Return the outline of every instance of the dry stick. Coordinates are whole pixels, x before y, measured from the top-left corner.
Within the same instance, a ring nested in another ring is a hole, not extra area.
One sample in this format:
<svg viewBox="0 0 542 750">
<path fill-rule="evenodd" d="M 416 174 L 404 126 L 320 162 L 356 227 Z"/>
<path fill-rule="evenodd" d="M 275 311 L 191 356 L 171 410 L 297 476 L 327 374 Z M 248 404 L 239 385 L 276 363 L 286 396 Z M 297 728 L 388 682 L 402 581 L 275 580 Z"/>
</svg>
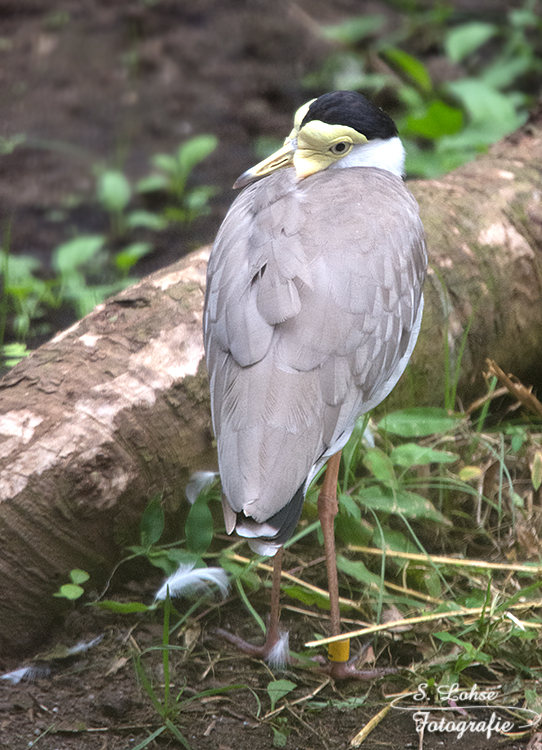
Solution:
<svg viewBox="0 0 542 750">
<path fill-rule="evenodd" d="M 527 387 L 520 382 L 512 375 L 506 375 L 501 369 L 493 360 L 487 359 L 486 362 L 489 374 L 496 376 L 499 381 L 516 399 L 522 403 L 524 407 L 541 417 L 542 415 L 542 404 Z"/>
<path fill-rule="evenodd" d="M 442 600 L 430 596 L 404 587 L 384 581 L 384 586 L 399 592 L 424 601 L 435 604 L 441 604 Z M 329 593 L 323 589 L 315 586 L 300 579 L 285 571 L 282 571 L 282 577 L 287 580 L 315 593 L 329 600 Z M 359 611 L 364 611 L 360 604 L 344 597 L 339 597 L 339 603 L 343 605 Z M 252 561 L 247 558 L 237 554 L 228 555 L 228 559 L 247 564 Z M 268 573 L 273 571 L 272 566 L 262 563 L 257 563 L 253 566 Z M 377 584 L 370 584 L 370 588 L 378 589 Z"/>
<path fill-rule="evenodd" d="M 368 736 L 383 719 L 391 709 L 392 704 L 388 704 L 379 711 L 350 742 L 350 747 L 359 747 Z"/>
<path fill-rule="evenodd" d="M 333 636 L 311 641 L 305 643 L 305 647 L 312 647 L 321 646 L 347 638 L 352 638 L 396 628 L 458 616 L 481 615 L 488 607 L 477 607 L 475 608 L 464 608 L 446 612 L 434 613 L 410 618 L 406 618 L 345 633 L 340 636 Z M 536 608 L 542 607 L 542 601 L 538 602 L 527 602 L 509 606 L 508 609 L 513 610 Z M 521 623 L 522 626 L 537 629 L 542 629 L 542 623 L 534 623 L 523 621 L 519 621 L 516 617 L 515 623 Z M 501 615 L 494 615 L 487 613 L 488 618 L 501 618 Z"/>
<path fill-rule="evenodd" d="M 509 393 L 509 389 L 503 386 L 488 393 L 472 402 L 465 411 L 465 415 L 469 416 L 475 411 L 486 403 Z"/>
<path fill-rule="evenodd" d="M 321 610 L 317 611 L 312 611 L 291 605 L 283 604 L 283 609 L 308 617 L 311 617 L 317 619 L 330 620 L 330 616 Z M 346 618 L 341 615 L 341 621 L 345 623 L 360 624 L 370 625 L 361 619 Z"/>
<path fill-rule="evenodd" d="M 380 549 L 354 545 L 349 545 L 348 550 L 353 551 L 382 556 L 382 555 L 420 562 L 453 565 L 467 567 L 511 571 L 517 571 L 526 573 L 537 574 L 542 573 L 542 565 L 530 565 L 510 563 L 494 563 L 481 560 L 463 559 L 441 556 L 426 555 L 419 553 L 410 553 L 391 550 L 384 550 Z"/>
<path fill-rule="evenodd" d="M 282 570 L 282 578 L 292 582 L 329 600 L 329 593 L 322 589 L 304 581 Z M 339 602 L 344 605 L 356 609 L 360 609 L 359 604 L 349 599 L 340 597 Z M 228 555 L 228 559 L 239 562 L 246 563 L 251 563 L 249 559 L 237 554 L 232 555 Z M 272 566 L 262 563 L 257 563 L 254 567 L 271 573 L 273 570 Z"/>
<path fill-rule="evenodd" d="M 396 584 L 391 583 L 387 581 L 382 581 L 385 588 L 396 591 L 432 604 L 442 604 L 443 600 Z M 375 583 L 371 583 L 368 588 L 380 590 L 380 587 Z"/>
</svg>

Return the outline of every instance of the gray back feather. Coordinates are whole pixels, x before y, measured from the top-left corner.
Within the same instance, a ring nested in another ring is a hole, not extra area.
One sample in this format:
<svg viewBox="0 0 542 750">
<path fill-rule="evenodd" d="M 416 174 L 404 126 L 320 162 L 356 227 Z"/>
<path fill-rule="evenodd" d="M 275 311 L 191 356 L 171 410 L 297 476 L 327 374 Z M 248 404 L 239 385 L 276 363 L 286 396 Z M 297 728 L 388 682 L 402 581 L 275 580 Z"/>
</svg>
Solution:
<svg viewBox="0 0 542 750">
<path fill-rule="evenodd" d="M 426 262 L 424 236 L 415 200 L 399 178 L 375 167 L 324 171 L 298 183 L 293 169 L 282 170 L 245 189 L 233 204 L 217 237 L 209 263 L 204 321 L 205 346 L 210 380 L 213 416 L 224 495 L 232 508 L 262 523 L 287 504 L 318 462 L 340 449 L 351 432 L 358 416 L 382 401 L 403 372 L 418 334 Z"/>
</svg>

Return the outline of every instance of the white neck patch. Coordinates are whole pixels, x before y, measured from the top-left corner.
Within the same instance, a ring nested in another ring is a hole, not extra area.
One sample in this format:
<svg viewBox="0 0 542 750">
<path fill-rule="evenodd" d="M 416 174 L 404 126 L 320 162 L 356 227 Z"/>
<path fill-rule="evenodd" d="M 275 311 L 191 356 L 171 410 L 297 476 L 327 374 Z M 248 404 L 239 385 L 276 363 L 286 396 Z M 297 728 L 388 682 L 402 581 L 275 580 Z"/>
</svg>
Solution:
<svg viewBox="0 0 542 750">
<path fill-rule="evenodd" d="M 390 139 L 374 139 L 362 144 L 356 144 L 345 157 L 332 164 L 329 168 L 366 167 L 375 167 L 386 170 L 402 178 L 404 173 L 405 150 L 398 136 Z"/>
</svg>

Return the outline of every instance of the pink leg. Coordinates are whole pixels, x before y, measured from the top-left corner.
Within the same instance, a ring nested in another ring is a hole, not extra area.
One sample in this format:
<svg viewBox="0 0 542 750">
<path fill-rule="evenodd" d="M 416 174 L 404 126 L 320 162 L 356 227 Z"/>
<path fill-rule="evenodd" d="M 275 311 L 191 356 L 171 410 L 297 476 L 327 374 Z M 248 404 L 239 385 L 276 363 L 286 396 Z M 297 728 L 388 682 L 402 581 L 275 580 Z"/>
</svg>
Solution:
<svg viewBox="0 0 542 750">
<path fill-rule="evenodd" d="M 340 623 L 339 595 L 335 545 L 334 521 L 338 511 L 337 494 L 337 483 L 340 464 L 341 452 L 339 451 L 328 460 L 324 481 L 318 499 L 318 512 L 323 533 L 330 601 L 331 635 L 339 635 L 341 630 Z M 349 639 L 328 645 L 328 661 L 323 663 L 325 671 L 335 679 L 353 679 L 367 680 L 397 672 L 395 669 L 384 669 L 356 670 L 355 665 L 356 658 L 349 660 L 350 644 Z M 320 657 L 317 661 L 324 661 Z"/>
<path fill-rule="evenodd" d="M 331 635 L 340 635 L 340 621 L 339 598 L 334 529 L 334 521 L 338 511 L 336 492 L 341 455 L 339 451 L 329 459 L 327 466 L 323 484 L 317 502 L 318 512 L 323 534 L 330 602 Z"/>
<path fill-rule="evenodd" d="M 341 454 L 339 452 L 329 459 L 323 484 L 318 500 L 318 512 L 323 532 L 330 601 L 331 629 L 333 635 L 340 635 L 340 618 L 338 580 L 336 564 L 334 521 L 338 508 L 336 493 Z M 215 629 L 215 633 L 228 641 L 247 654 L 266 659 L 272 655 L 273 648 L 281 641 L 281 634 L 279 629 L 282 558 L 282 547 L 274 557 L 270 616 L 265 643 L 260 646 L 254 645 L 223 629 Z M 327 660 L 317 656 L 314 660 L 323 665 L 323 671 L 335 679 L 352 679 L 367 680 L 395 673 L 395 668 L 359 670 L 355 668 L 355 659 L 349 660 L 349 639 L 330 645 Z M 286 654 L 286 661 L 291 664 L 291 660 Z"/>
<path fill-rule="evenodd" d="M 219 628 L 213 631 L 218 635 L 228 641 L 247 654 L 261 658 L 266 659 L 270 656 L 273 650 L 281 640 L 281 634 L 279 626 L 280 618 L 280 601 L 281 579 L 283 548 L 281 547 L 277 552 L 273 559 L 273 570 L 271 600 L 271 604 L 269 622 L 267 629 L 266 639 L 263 645 L 259 646 L 249 643 L 243 639 L 223 629 Z M 279 655 L 276 666 L 280 666 L 281 659 Z M 284 658 L 288 660 L 287 653 Z"/>
</svg>

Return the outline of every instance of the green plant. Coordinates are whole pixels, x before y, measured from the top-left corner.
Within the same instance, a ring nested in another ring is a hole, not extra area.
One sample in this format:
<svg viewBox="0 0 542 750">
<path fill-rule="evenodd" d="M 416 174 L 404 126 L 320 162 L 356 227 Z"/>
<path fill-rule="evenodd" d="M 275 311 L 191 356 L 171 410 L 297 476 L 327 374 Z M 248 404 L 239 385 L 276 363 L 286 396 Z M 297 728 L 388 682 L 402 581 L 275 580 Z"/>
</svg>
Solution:
<svg viewBox="0 0 542 750">
<path fill-rule="evenodd" d="M 275 707 L 277 702 L 294 690 L 298 686 L 293 682 L 286 679 L 275 679 L 267 684 L 267 692 L 269 696 L 271 704 L 271 714 L 275 714 Z M 288 726 L 287 717 L 283 716 L 274 716 L 272 725 L 273 735 L 273 747 L 284 747 L 286 743 L 291 730 Z"/>
<path fill-rule="evenodd" d="M 138 678 L 161 721 L 161 725 L 133 750 L 141 750 L 164 732 L 169 732 L 181 745 L 189 750 L 190 746 L 177 724 L 184 710 L 193 702 L 211 696 L 224 694 L 233 690 L 250 689 L 243 685 L 235 685 L 202 691 L 185 699 L 182 685 L 173 696 L 171 689 L 174 678 L 171 661 L 172 654 L 186 649 L 170 644 L 170 632 L 179 628 L 200 605 L 204 597 L 200 596 L 185 612 L 181 613 L 174 608 L 170 596 L 170 585 L 172 597 L 176 588 L 175 576 L 169 575 L 178 568 L 183 573 L 183 565 L 188 573 L 196 565 L 203 566 L 199 573 L 204 576 L 203 581 L 216 581 L 216 574 L 206 576 L 210 571 L 200 558 L 207 550 L 213 535 L 213 520 L 207 503 L 217 495 L 212 487 L 206 487 L 197 498 L 188 515 L 185 530 L 186 538 L 172 545 L 159 545 L 165 526 L 165 516 L 158 496 L 150 500 L 144 512 L 140 524 L 140 542 L 129 548 L 131 553 L 119 565 L 137 557 L 144 557 L 154 566 L 164 571 L 170 576 L 162 588 L 166 589 L 164 597 L 158 591 L 155 603 L 148 605 L 138 602 L 117 602 L 112 600 L 98 601 L 95 606 L 123 614 L 148 613 L 163 607 L 162 642 L 160 646 L 154 646 L 134 655 L 134 664 Z M 157 688 L 144 664 L 144 659 L 159 651 L 162 658 L 163 687 Z M 259 713 L 260 705 L 257 696 L 253 693 L 256 699 Z M 175 625 L 170 624 L 175 613 Z"/>
<path fill-rule="evenodd" d="M 111 573 L 104 594 L 119 567 L 136 558 L 146 558 L 150 564 L 164 572 L 168 578 L 163 587 L 164 597 L 158 591 L 157 598 L 153 604 L 147 605 L 140 602 L 120 602 L 102 599 L 103 595 L 95 602 L 95 606 L 120 613 L 128 614 L 155 610 L 161 605 L 158 600 L 166 598 L 168 582 L 171 586 L 171 595 L 174 596 L 174 590 L 178 585 L 174 579 L 176 573 L 187 574 L 200 572 L 200 580 L 193 585 L 189 580 L 190 591 L 208 590 L 208 582 L 217 582 L 215 577 L 207 575 L 208 569 L 202 557 L 206 552 L 213 538 L 213 519 L 208 504 L 217 497 L 216 489 L 211 486 L 204 489 L 190 509 L 185 526 L 185 538 L 170 544 L 159 544 L 165 527 L 165 516 L 159 497 L 152 498 L 145 509 L 140 524 L 140 543 L 127 548 L 130 553 L 117 564 Z M 225 586 L 221 589 L 225 594 Z M 198 606 L 197 601 L 194 608 Z"/>
<path fill-rule="evenodd" d="M 375 97 L 384 91 L 395 98 L 396 106 L 386 107 L 392 111 L 407 150 L 406 170 L 408 174 L 433 177 L 450 170 L 471 159 L 489 145 L 518 128 L 526 120 L 526 108 L 531 99 L 524 89 L 536 90 L 532 82 L 538 78 L 542 69 L 540 54 L 540 36 L 542 21 L 536 13 L 534 0 L 528 0 L 521 9 L 511 9 L 499 21 L 483 22 L 477 19 L 457 22 L 446 8 L 410 12 L 401 31 L 374 37 L 384 23 L 383 15 L 355 17 L 337 25 L 323 27 L 322 34 L 335 42 L 339 49 L 331 54 L 320 73 L 308 77 L 305 84 L 314 89 L 339 88 L 356 89 Z M 415 45 L 415 38 L 423 27 L 424 37 L 432 38 L 433 47 L 438 47 L 451 64 L 463 68 L 463 76 L 435 86 L 428 69 L 421 60 L 402 48 Z"/>
<path fill-rule="evenodd" d="M 0 343 L 4 338 L 9 320 L 15 341 L 11 350 L 3 349 L 4 364 L 10 366 L 12 361 L 28 353 L 24 344 L 29 335 L 42 335 L 51 329 L 45 318 L 48 312 L 64 307 L 72 308 L 77 317 L 87 315 L 99 302 L 128 285 L 127 274 L 138 259 L 150 250 L 149 243 L 134 243 L 112 257 L 106 250 L 106 237 L 101 235 L 83 235 L 61 244 L 54 251 L 52 257 L 52 274 L 47 274 L 38 258 L 22 255 L 16 256 L 0 249 L 0 267 L 3 283 L 3 292 L 0 304 Z"/>
<path fill-rule="evenodd" d="M 6 250 L 0 249 L 0 266 L 3 284 L 3 292 L 0 304 L 1 314 L 1 339 L 4 340 L 8 318 L 12 315 L 12 327 L 19 343 L 23 343 L 29 332 L 31 321 L 36 321 L 43 317 L 45 305 L 53 306 L 57 302 L 51 290 L 51 285 L 37 275 L 41 268 L 41 264 L 37 259 L 26 256 L 14 256 Z"/>
<path fill-rule="evenodd" d="M 110 217 L 111 238 L 118 241 L 125 240 L 131 231 L 137 229 L 145 229 L 153 231 L 160 231 L 166 228 L 168 224 L 167 219 L 159 213 L 139 208 L 129 208 L 134 196 L 134 189 L 125 174 L 119 170 L 111 169 L 98 170 L 96 193 L 97 200 Z"/>
<path fill-rule="evenodd" d="M 84 588 L 80 585 L 88 581 L 90 576 L 86 571 L 79 569 L 72 569 L 69 575 L 71 583 L 62 585 L 57 592 L 53 594 L 53 596 L 66 599 L 72 601 L 79 599 L 84 593 Z"/>
<path fill-rule="evenodd" d="M 12 153 L 20 146 L 25 143 L 27 137 L 23 134 L 16 134 L 9 137 L 0 137 L 0 155 L 7 155 Z"/>
<path fill-rule="evenodd" d="M 208 203 L 211 197 L 216 194 L 217 189 L 212 186 L 205 185 L 188 188 L 187 183 L 192 170 L 216 149 L 217 141 L 216 137 L 211 135 L 200 135 L 190 139 L 180 146 L 174 154 L 156 154 L 151 161 L 157 171 L 137 183 L 137 192 L 144 193 L 163 192 L 175 200 L 174 205 L 168 205 L 164 211 L 164 216 L 169 220 L 184 223 L 189 223 L 199 216 L 206 215 L 209 211 Z"/>
<path fill-rule="evenodd" d="M 422 678 L 438 684 L 469 684 L 483 667 L 485 678 L 503 684 L 515 680 L 526 697 L 530 680 L 542 666 L 537 641 L 542 622 L 538 609 L 541 565 L 536 563 L 507 564 L 506 557 L 514 546 L 521 552 L 521 523 L 542 528 L 531 498 L 542 486 L 542 426 L 526 419 L 496 429 L 483 401 L 469 416 L 435 408 L 405 409 L 387 414 L 374 423 L 361 419 L 344 451 L 343 473 L 340 479 L 340 507 L 336 521 L 337 561 L 344 607 L 363 613 L 363 618 L 376 621 L 426 616 L 425 629 L 403 627 L 391 641 L 382 636 L 373 642 L 375 650 L 384 641 L 389 649 L 402 645 L 420 651 L 418 663 L 410 665 L 414 685 Z M 141 555 L 168 574 L 179 564 L 204 566 L 204 560 L 218 556 L 236 583 L 240 598 L 261 628 L 265 628 L 250 599 L 266 583 L 260 573 L 266 567 L 259 557 L 247 561 L 234 551 L 241 542 L 220 538 L 212 543 L 212 505 L 220 499 L 217 486 L 206 487 L 189 511 L 184 539 L 173 545 L 160 544 L 166 522 L 158 497 L 149 503 L 141 521 L 139 543 L 131 547 L 128 559 Z M 182 685 L 173 695 L 175 650 L 168 641 L 172 631 L 188 622 L 202 602 L 201 597 L 181 611 L 174 607 L 167 588 L 177 586 L 170 577 L 161 603 L 101 601 L 94 605 L 126 614 L 139 613 L 147 618 L 164 606 L 163 642 L 136 657 L 138 676 L 160 717 L 161 727 L 146 742 L 166 731 L 182 733 L 177 725 L 186 704 Z M 313 584 L 319 580 L 313 568 L 311 585 L 303 582 L 303 568 L 313 564 L 315 544 L 297 545 L 298 541 L 319 529 L 315 520 L 317 488 L 310 488 L 300 529 L 287 546 L 296 543 L 296 581 L 283 586 L 284 593 L 307 607 L 328 608 L 325 592 Z M 297 687 L 291 680 L 274 680 L 266 685 L 271 703 L 270 715 L 274 746 L 284 747 L 291 729 L 282 711 L 290 708 L 277 704 Z M 156 686 L 144 662 L 154 653 L 160 652 L 164 686 Z M 494 384 L 489 379 L 487 399 L 494 397 Z M 307 707 L 316 711 L 324 705 L 312 700 Z M 471 559 L 473 550 L 483 559 Z M 397 679 L 410 679 L 404 672 Z"/>
<path fill-rule="evenodd" d="M 258 714 L 260 710 L 259 701 L 255 693 L 245 685 L 233 685 L 201 691 L 187 698 L 183 697 L 185 686 L 180 687 L 174 696 L 171 691 L 173 675 L 171 667 L 171 655 L 176 652 L 185 651 L 184 647 L 173 646 L 170 642 L 170 618 L 172 610 L 172 605 L 168 596 L 164 603 L 162 646 L 152 647 L 134 656 L 134 663 L 137 676 L 161 721 L 161 726 L 150 734 L 147 738 L 136 746 L 133 750 L 142 750 L 166 731 L 172 734 L 175 739 L 184 747 L 190 750 L 190 745 L 177 724 L 184 710 L 194 702 L 211 696 L 222 695 L 235 690 L 250 690 L 257 702 Z M 143 657 L 157 651 L 162 653 L 163 685 L 159 695 L 159 690 L 153 683 L 143 663 Z"/>
<path fill-rule="evenodd" d="M 0 362 L 7 368 L 13 367 L 30 354 L 30 352 L 24 343 L 16 343 L 6 344 L 0 345 Z"/>
<path fill-rule="evenodd" d="M 53 250 L 50 273 L 36 257 L 9 254 L 9 237 L 5 238 L 0 253 L 0 272 L 3 284 L 3 292 L 0 302 L 0 352 L 4 366 L 11 366 L 27 353 L 24 345 L 29 337 L 45 334 L 51 329 L 46 317 L 54 310 L 69 307 L 78 318 L 88 314 L 97 304 L 136 280 L 127 278 L 137 261 L 152 251 L 152 235 L 166 228 L 171 221 L 189 223 L 209 211 L 208 202 L 217 190 L 210 186 L 188 187 L 192 170 L 216 148 L 216 137 L 204 135 L 192 138 L 182 145 L 174 155 L 158 154 L 151 161 L 159 171 L 142 180 L 134 187 L 122 171 L 110 168 L 97 168 L 95 200 L 109 218 L 109 233 L 78 235 L 62 243 Z M 134 204 L 144 196 L 156 191 L 164 193 L 166 206 L 159 210 L 150 210 Z M 22 136 L 0 143 L 6 153 L 23 143 Z M 8 343 L 12 349 L 5 349 L 4 342 L 9 323 L 9 333 L 16 341 Z M 137 239 L 136 232 L 150 233 L 150 240 Z"/>
</svg>

